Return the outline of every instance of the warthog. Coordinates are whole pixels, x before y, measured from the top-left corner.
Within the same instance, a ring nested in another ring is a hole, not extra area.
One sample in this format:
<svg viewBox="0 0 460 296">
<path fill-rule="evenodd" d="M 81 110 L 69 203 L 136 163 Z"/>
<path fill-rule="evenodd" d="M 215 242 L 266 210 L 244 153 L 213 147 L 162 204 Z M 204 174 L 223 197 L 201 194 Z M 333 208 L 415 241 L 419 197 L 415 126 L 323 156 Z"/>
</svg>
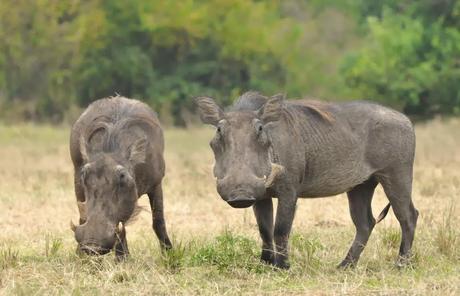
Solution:
<svg viewBox="0 0 460 296">
<path fill-rule="evenodd" d="M 117 96 L 98 100 L 92 103 L 73 125 L 70 137 L 70 152 L 74 167 L 75 191 L 80 215 L 79 226 L 71 224 L 79 250 L 89 254 L 104 254 L 115 248 L 116 259 L 121 259 L 129 253 L 126 238 L 125 223 L 136 214 L 137 199 L 147 192 L 152 210 L 153 229 L 158 237 L 162 248 L 170 248 L 171 244 L 166 231 L 163 210 L 162 180 L 165 170 L 163 155 L 164 146 L 163 133 L 156 115 L 147 105 L 138 101 Z"/>
<path fill-rule="evenodd" d="M 215 156 L 214 175 L 216 179 L 218 193 L 227 203 L 236 208 L 253 207 L 263 244 L 261 260 L 281 268 L 289 268 L 287 247 L 298 197 L 312 198 L 330 196 L 347 192 L 351 217 L 356 228 L 356 236 L 344 260 L 340 263 L 340 267 L 355 266 L 376 222 L 372 214 L 371 203 L 375 188 L 380 182 L 390 202 L 379 216 L 378 221 L 384 218 L 391 205 L 402 229 L 402 239 L 397 263 L 408 263 L 418 215 L 411 198 L 412 176 L 415 142 L 414 130 L 409 119 L 402 114 L 379 105 L 367 102 L 353 102 L 334 104 L 303 100 L 285 101 L 282 94 L 267 98 L 257 93 L 249 92 L 241 96 L 237 102 L 225 113 L 212 98 L 204 97 L 195 98 L 202 122 L 216 126 L 216 133 L 210 144 Z M 272 197 L 279 198 L 274 229 Z"/>
</svg>

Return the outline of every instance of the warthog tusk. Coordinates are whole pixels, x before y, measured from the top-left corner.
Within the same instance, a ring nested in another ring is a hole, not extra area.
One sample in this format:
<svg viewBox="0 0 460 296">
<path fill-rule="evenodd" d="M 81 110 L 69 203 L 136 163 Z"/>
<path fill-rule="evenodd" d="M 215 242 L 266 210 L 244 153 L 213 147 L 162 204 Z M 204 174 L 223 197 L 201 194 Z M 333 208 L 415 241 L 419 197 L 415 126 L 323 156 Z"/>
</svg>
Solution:
<svg viewBox="0 0 460 296">
<path fill-rule="evenodd" d="M 264 176 L 265 182 L 265 187 L 268 188 L 272 186 L 277 178 L 284 173 L 285 169 L 282 165 L 271 163 L 271 171 L 269 176 L 268 177 Z"/>
<path fill-rule="evenodd" d="M 119 222 L 115 230 L 115 231 L 117 234 L 121 234 L 124 228 L 123 224 L 120 222 Z"/>
<path fill-rule="evenodd" d="M 78 207 L 80 215 L 80 219 L 83 221 L 86 221 L 87 219 L 87 211 L 86 202 L 77 202 Z"/>
<path fill-rule="evenodd" d="M 73 232 L 77 231 L 76 230 L 76 226 L 71 219 L 70 223 L 70 227 Z"/>
</svg>

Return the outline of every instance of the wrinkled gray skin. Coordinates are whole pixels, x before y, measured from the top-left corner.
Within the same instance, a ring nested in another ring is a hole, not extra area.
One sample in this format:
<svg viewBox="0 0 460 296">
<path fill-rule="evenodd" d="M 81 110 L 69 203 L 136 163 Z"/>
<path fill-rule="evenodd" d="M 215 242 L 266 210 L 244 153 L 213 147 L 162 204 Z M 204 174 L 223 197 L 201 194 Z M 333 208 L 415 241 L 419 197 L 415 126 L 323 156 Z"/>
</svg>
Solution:
<svg viewBox="0 0 460 296">
<path fill-rule="evenodd" d="M 115 248 L 116 259 L 121 259 L 129 253 L 126 238 L 125 223 L 135 214 L 138 197 L 147 193 L 149 198 L 152 211 L 153 227 L 162 248 L 170 248 L 171 244 L 166 231 L 163 212 L 162 180 L 165 170 L 163 155 L 164 146 L 163 133 L 156 115 L 147 105 L 138 101 L 120 97 L 99 99 L 92 103 L 73 125 L 70 138 L 70 153 L 74 165 L 75 191 L 80 213 L 79 226 L 72 225 L 80 251 L 90 254 L 104 254 Z"/>
<path fill-rule="evenodd" d="M 214 172 L 219 195 L 234 208 L 253 206 L 263 244 L 261 260 L 281 268 L 288 268 L 288 242 L 298 198 L 325 197 L 347 192 L 351 217 L 356 228 L 356 236 L 345 258 L 339 266 L 348 267 L 356 264 L 376 222 L 372 214 L 371 203 L 375 187 L 381 183 L 390 203 L 379 216 L 378 221 L 384 218 L 391 205 L 402 229 L 402 239 L 397 263 L 401 265 L 408 262 L 418 215 L 411 198 L 412 177 L 415 143 L 415 136 L 411 122 L 402 114 L 388 108 L 368 102 L 353 102 L 338 104 L 328 104 L 315 101 L 285 101 L 283 96 L 278 95 L 268 99 L 256 93 L 250 92 L 245 94 L 225 113 L 211 98 L 201 97 L 195 99 L 203 122 L 216 126 L 216 134 L 210 144 L 215 156 Z M 272 197 L 279 198 L 274 226 Z"/>
</svg>

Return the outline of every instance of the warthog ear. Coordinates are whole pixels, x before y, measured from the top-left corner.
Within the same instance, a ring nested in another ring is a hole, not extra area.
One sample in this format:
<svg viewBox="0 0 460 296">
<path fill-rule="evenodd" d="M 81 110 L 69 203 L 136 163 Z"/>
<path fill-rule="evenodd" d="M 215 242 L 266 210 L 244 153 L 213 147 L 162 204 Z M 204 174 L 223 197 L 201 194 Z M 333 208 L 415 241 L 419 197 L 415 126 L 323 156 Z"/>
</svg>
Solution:
<svg viewBox="0 0 460 296">
<path fill-rule="evenodd" d="M 132 164 L 137 165 L 135 164 L 145 163 L 146 159 L 146 151 L 148 143 L 146 138 L 140 138 L 142 139 L 138 139 L 135 143 L 130 146 L 129 151 L 129 159 Z"/>
<path fill-rule="evenodd" d="M 216 126 L 221 119 L 223 119 L 224 114 L 222 110 L 215 102 L 212 98 L 206 97 L 196 97 L 194 100 L 197 106 L 199 111 L 200 117 L 203 123 L 208 124 L 210 124 Z"/>
<path fill-rule="evenodd" d="M 285 95 L 281 94 L 278 94 L 271 97 L 259 111 L 259 115 L 263 122 L 267 123 L 279 120 L 281 115 L 282 105 L 285 98 Z"/>
</svg>

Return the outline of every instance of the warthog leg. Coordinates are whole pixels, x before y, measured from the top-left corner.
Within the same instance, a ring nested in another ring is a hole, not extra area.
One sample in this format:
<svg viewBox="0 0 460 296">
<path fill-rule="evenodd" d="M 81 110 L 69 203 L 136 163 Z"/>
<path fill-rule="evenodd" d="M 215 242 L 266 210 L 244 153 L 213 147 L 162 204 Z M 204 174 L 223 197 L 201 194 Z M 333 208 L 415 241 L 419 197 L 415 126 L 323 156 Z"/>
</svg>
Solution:
<svg viewBox="0 0 460 296">
<path fill-rule="evenodd" d="M 367 181 L 355 187 L 347 193 L 349 202 L 349 208 L 351 217 L 356 229 L 356 233 L 355 238 L 344 260 L 340 263 L 339 267 L 353 267 L 357 262 L 363 250 L 376 223 L 372 213 L 371 203 L 374 191 L 378 183 L 373 177 Z"/>
<path fill-rule="evenodd" d="M 262 246 L 261 261 L 271 264 L 275 264 L 275 258 L 273 250 L 273 203 L 271 197 L 258 201 L 254 204 L 253 208 L 262 241 Z"/>
<path fill-rule="evenodd" d="M 296 194 L 292 192 L 287 192 L 280 195 L 278 199 L 278 204 L 277 209 L 275 226 L 274 233 L 274 238 L 276 249 L 276 255 L 275 266 L 279 268 L 286 269 L 290 267 L 288 260 L 288 243 L 289 237 L 291 230 L 296 208 L 296 204 L 297 198 Z"/>
<path fill-rule="evenodd" d="M 412 167 L 406 168 L 395 168 L 391 169 L 379 176 L 379 180 L 389 200 L 394 213 L 400 224 L 402 232 L 402 238 L 400 246 L 399 255 L 396 264 L 398 267 L 402 267 L 410 262 L 412 245 L 417 221 L 419 215 L 413 204 L 411 196 L 412 180 Z"/>
<path fill-rule="evenodd" d="M 161 184 L 159 184 L 152 193 L 148 193 L 152 214 L 152 227 L 160 242 L 160 245 L 163 250 L 172 248 L 172 245 L 167 233 L 165 224 L 163 206 L 163 194 Z"/>
</svg>

